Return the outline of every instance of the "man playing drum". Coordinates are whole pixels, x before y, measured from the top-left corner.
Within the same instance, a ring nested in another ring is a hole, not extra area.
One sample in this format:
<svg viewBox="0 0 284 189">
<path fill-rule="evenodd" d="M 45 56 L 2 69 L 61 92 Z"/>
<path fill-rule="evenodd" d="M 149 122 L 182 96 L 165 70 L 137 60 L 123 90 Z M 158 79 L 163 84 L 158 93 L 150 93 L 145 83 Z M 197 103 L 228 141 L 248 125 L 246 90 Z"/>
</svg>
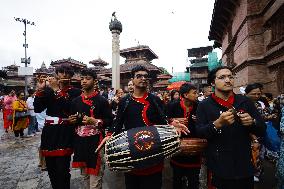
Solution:
<svg viewBox="0 0 284 189">
<path fill-rule="evenodd" d="M 123 129 L 127 130 L 135 128 L 156 125 L 167 125 L 167 121 L 166 117 L 163 112 L 163 108 L 162 101 L 156 96 L 152 94 L 147 92 L 148 83 L 149 75 L 149 71 L 145 67 L 141 66 L 137 66 L 132 69 L 132 79 L 134 87 L 134 91 L 132 95 L 127 95 L 119 101 L 116 120 L 114 122 L 112 130 L 116 135 L 124 130 Z M 162 186 L 162 176 L 163 162 L 158 162 L 157 164 L 149 168 L 141 169 L 125 173 L 125 181 L 126 189 L 160 189 Z M 175 124 L 176 126 L 180 126 L 182 124 Z M 183 131 L 185 132 L 189 130 Z"/>
<path fill-rule="evenodd" d="M 191 134 L 185 136 L 183 135 L 180 137 L 185 138 L 183 137 L 189 138 L 196 137 L 195 127 L 197 103 L 198 94 L 195 86 L 189 83 L 184 83 L 180 88 L 180 94 L 181 98 L 180 99 L 169 104 L 167 111 L 167 115 L 169 119 L 177 120 L 187 126 Z M 186 177 L 189 185 L 185 188 L 195 189 L 199 189 L 199 174 L 201 166 L 201 155 L 192 155 L 188 156 L 182 155 L 176 155 L 171 160 L 171 164 L 173 168 L 173 189 L 178 189 L 183 188 L 183 177 Z"/>
</svg>

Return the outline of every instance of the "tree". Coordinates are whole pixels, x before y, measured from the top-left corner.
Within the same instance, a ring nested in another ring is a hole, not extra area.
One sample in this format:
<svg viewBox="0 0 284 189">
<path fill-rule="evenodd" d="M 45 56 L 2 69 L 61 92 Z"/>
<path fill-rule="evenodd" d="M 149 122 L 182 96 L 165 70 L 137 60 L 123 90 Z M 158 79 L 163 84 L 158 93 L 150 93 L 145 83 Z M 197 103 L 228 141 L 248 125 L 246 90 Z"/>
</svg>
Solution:
<svg viewBox="0 0 284 189">
<path fill-rule="evenodd" d="M 161 67 L 158 68 L 162 71 L 162 74 L 169 74 L 169 73 L 165 68 Z"/>
</svg>

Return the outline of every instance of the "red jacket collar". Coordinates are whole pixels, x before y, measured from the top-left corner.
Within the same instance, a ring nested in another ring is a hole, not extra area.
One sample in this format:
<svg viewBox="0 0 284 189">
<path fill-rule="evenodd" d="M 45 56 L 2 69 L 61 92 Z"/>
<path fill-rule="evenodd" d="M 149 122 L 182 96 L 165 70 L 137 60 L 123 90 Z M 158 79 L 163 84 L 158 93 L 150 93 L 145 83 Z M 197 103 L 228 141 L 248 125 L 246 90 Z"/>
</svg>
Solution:
<svg viewBox="0 0 284 189">
<path fill-rule="evenodd" d="M 92 106 L 92 100 L 90 100 L 91 98 L 97 96 L 98 92 L 96 91 L 92 92 L 89 96 L 85 96 L 83 92 L 81 95 L 82 99 L 82 102 L 90 106 Z"/>
<path fill-rule="evenodd" d="M 211 96 L 214 101 L 215 101 L 220 105 L 229 109 L 233 107 L 235 96 L 235 94 L 231 95 L 228 99 L 229 100 L 224 100 L 216 96 L 214 92 Z"/>
</svg>

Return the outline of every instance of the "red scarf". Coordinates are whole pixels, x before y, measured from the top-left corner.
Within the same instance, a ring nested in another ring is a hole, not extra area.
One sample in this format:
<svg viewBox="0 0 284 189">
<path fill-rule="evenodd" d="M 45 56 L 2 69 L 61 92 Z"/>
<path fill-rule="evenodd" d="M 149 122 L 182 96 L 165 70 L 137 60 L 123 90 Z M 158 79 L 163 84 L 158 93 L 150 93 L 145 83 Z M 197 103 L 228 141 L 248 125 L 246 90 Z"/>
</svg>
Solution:
<svg viewBox="0 0 284 189">
<path fill-rule="evenodd" d="M 142 118 L 144 122 L 147 126 L 154 125 L 151 123 L 150 122 L 147 116 L 147 111 L 150 105 L 149 101 L 146 100 L 146 99 L 148 96 L 148 92 L 144 92 L 146 93 L 142 96 L 144 97 L 139 98 L 135 97 L 132 95 L 133 100 L 135 100 L 135 101 L 140 103 L 144 105 L 144 107 L 142 111 Z"/>
<path fill-rule="evenodd" d="M 193 106 L 189 106 L 189 109 L 187 113 L 186 108 L 186 106 L 184 104 L 184 99 L 182 98 L 180 98 L 180 103 L 182 110 L 183 108 L 184 114 L 184 118 L 189 118 L 191 112 L 193 108 Z"/>
<path fill-rule="evenodd" d="M 92 92 L 89 96 L 85 96 L 83 92 L 81 95 L 82 99 L 82 102 L 90 106 L 91 106 L 90 111 L 90 116 L 93 117 L 94 117 L 93 110 L 94 112 L 93 102 L 92 104 L 93 100 L 92 102 L 91 98 L 96 96 L 98 93 L 99 92 L 96 91 Z"/>
<path fill-rule="evenodd" d="M 233 106 L 235 96 L 234 94 L 229 97 L 228 100 L 224 100 L 218 97 L 213 93 L 211 96 L 213 100 L 214 100 L 220 105 L 229 109 L 231 109 Z"/>
</svg>

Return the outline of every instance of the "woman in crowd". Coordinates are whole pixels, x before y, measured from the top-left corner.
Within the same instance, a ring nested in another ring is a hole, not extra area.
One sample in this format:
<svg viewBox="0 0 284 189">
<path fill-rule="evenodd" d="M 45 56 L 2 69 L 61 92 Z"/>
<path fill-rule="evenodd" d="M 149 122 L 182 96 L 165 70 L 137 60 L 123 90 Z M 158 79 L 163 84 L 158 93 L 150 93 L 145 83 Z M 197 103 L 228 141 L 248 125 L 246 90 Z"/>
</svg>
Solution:
<svg viewBox="0 0 284 189">
<path fill-rule="evenodd" d="M 178 100 L 179 100 L 180 96 L 179 91 L 177 90 L 172 90 L 170 94 L 170 99 L 171 101 Z"/>
<path fill-rule="evenodd" d="M 9 127 L 13 126 L 12 125 L 13 108 L 12 105 L 13 103 L 17 98 L 15 94 L 15 92 L 14 90 L 10 90 L 12 91 L 7 95 L 4 96 L 3 105 L 3 113 L 4 127 L 6 134 L 8 131 Z"/>
<path fill-rule="evenodd" d="M 162 96 L 164 104 L 167 105 L 170 101 L 170 96 L 168 92 L 166 91 L 165 91 Z"/>
<path fill-rule="evenodd" d="M 23 91 L 19 91 L 17 94 L 18 99 L 14 101 L 12 106 L 13 106 L 14 113 L 13 114 L 13 127 L 12 127 L 16 138 L 18 138 L 20 136 L 22 139 L 24 136 L 24 129 L 28 127 L 28 116 L 26 115 L 24 116 L 23 114 L 28 111 L 27 105 L 24 99 L 25 96 Z M 21 114 L 23 115 L 20 115 Z"/>
<path fill-rule="evenodd" d="M 258 139 L 255 135 L 251 134 L 252 142 L 251 144 L 252 148 L 252 152 L 253 162 L 255 168 L 254 181 L 257 182 L 259 181 L 261 173 L 262 173 L 262 165 L 263 155 L 261 156 L 261 152 L 263 154 L 264 148 L 262 144 L 263 142 L 262 140 Z M 250 98 L 254 103 L 260 114 L 264 117 L 265 117 L 264 113 L 264 109 L 260 102 L 259 101 L 262 94 L 261 89 L 258 84 L 254 84 L 256 83 L 252 84 L 249 84 L 245 89 L 246 96 Z"/>
</svg>

